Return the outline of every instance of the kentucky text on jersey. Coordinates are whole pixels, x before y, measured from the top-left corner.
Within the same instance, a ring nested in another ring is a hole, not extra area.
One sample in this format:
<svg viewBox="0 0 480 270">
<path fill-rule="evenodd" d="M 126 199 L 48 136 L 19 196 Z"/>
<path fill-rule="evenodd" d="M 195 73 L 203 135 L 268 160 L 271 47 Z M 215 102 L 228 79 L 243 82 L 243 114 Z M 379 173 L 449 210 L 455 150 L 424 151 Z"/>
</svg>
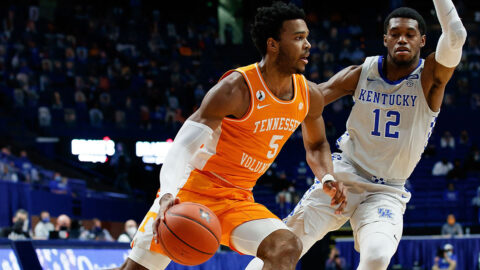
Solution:
<svg viewBox="0 0 480 270">
<path fill-rule="evenodd" d="M 258 121 L 255 122 L 255 129 L 253 133 L 270 131 L 279 130 L 291 131 L 293 132 L 298 126 L 301 122 L 291 118 L 277 117 L 275 118 L 271 118 Z"/>
<path fill-rule="evenodd" d="M 370 90 L 361 89 L 361 91 L 358 99 L 363 101 L 380 104 L 395 106 L 393 105 L 401 106 L 410 107 L 415 107 L 416 103 L 417 95 L 399 94 L 389 94 L 381 93 Z"/>
<path fill-rule="evenodd" d="M 243 152 L 242 155 L 241 165 L 253 172 L 262 174 L 270 167 L 271 163 L 265 163 L 255 159 L 247 154 Z"/>
</svg>

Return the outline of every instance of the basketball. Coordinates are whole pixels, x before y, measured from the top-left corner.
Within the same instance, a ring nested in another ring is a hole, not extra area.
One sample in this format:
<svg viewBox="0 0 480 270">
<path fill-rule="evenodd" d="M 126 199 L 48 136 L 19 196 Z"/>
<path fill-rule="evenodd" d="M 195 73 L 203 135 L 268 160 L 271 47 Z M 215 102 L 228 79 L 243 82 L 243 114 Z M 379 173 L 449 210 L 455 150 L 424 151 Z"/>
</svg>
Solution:
<svg viewBox="0 0 480 270">
<path fill-rule="evenodd" d="M 221 229 L 220 223 L 216 215 L 207 207 L 197 203 L 185 202 L 173 206 L 166 212 L 164 221 L 160 225 L 159 231 L 160 237 L 160 243 L 166 254 L 175 262 L 184 265 L 198 265 L 210 259 L 215 253 L 220 245 Z"/>
</svg>

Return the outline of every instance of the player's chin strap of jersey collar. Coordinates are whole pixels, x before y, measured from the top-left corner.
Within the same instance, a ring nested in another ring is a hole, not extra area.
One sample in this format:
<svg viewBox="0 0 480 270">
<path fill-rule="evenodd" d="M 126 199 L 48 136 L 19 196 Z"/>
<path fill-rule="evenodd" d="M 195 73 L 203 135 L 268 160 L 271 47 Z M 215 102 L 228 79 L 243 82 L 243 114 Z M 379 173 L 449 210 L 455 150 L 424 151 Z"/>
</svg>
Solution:
<svg viewBox="0 0 480 270">
<path fill-rule="evenodd" d="M 439 39 L 435 54 L 435 60 L 444 66 L 451 68 L 456 66 L 460 63 L 462 52 L 462 48 L 466 40 L 467 34 L 465 29 L 451 0 L 433 0 L 438 18 L 442 29 L 442 34 Z"/>
</svg>

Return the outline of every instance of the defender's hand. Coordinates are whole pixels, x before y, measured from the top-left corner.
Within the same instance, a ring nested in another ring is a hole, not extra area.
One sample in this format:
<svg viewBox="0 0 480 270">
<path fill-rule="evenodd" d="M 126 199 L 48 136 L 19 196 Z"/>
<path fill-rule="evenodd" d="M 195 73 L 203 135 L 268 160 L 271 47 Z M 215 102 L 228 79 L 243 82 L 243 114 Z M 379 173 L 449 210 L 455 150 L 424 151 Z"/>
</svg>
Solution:
<svg viewBox="0 0 480 270">
<path fill-rule="evenodd" d="M 331 203 L 332 207 L 334 205 L 340 204 L 340 206 L 336 209 L 335 214 L 341 214 L 345 208 L 347 204 L 346 195 L 346 190 L 343 184 L 339 182 L 330 180 L 326 181 L 323 185 L 323 191 L 332 198 Z"/>
</svg>

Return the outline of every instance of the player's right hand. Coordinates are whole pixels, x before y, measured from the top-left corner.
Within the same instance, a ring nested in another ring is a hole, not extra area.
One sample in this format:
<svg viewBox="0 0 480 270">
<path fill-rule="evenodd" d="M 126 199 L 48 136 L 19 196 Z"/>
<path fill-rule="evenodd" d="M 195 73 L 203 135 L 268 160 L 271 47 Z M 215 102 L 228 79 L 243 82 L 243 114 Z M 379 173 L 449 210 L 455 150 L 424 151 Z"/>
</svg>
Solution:
<svg viewBox="0 0 480 270">
<path fill-rule="evenodd" d="M 323 185 L 323 191 L 327 194 L 332 198 L 331 202 L 331 206 L 332 206 L 340 204 L 339 207 L 335 210 L 335 214 L 341 214 L 345 208 L 347 204 L 346 195 L 346 189 L 343 184 L 343 183 L 336 181 L 326 181 Z"/>
<path fill-rule="evenodd" d="M 161 197 L 159 202 L 160 206 L 157 216 L 152 226 L 153 236 L 155 240 L 156 243 L 159 243 L 159 227 L 162 221 L 163 222 L 164 222 L 165 216 L 165 212 L 171 207 L 176 204 L 180 204 L 180 200 L 178 197 L 174 198 L 173 194 L 168 193 L 166 194 L 165 194 Z"/>
</svg>

